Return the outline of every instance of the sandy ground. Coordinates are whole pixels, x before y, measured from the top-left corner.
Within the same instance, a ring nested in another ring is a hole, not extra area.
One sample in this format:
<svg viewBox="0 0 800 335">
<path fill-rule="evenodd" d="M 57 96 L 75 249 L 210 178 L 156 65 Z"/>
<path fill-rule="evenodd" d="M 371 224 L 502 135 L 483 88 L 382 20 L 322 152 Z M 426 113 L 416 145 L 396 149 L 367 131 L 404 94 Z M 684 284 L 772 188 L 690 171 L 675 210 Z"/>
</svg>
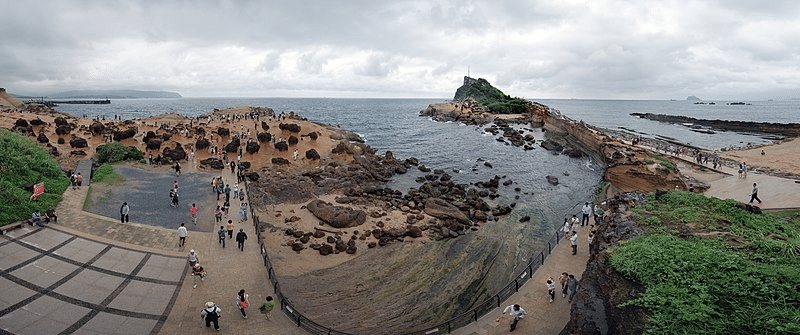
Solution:
<svg viewBox="0 0 800 335">
<path fill-rule="evenodd" d="M 721 157 L 728 158 L 741 162 L 745 162 L 752 167 L 768 167 L 791 173 L 800 175 L 800 138 L 796 138 L 790 140 L 784 141 L 778 144 L 770 145 L 752 149 L 723 152 Z"/>
</svg>

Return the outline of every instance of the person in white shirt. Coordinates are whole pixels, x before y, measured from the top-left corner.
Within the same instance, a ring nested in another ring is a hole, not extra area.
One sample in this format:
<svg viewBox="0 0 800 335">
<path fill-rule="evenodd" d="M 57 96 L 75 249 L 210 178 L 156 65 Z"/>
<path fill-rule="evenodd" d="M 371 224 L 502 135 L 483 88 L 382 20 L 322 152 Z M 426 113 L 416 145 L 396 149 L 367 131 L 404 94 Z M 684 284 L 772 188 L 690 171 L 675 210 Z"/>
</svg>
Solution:
<svg viewBox="0 0 800 335">
<path fill-rule="evenodd" d="M 572 255 L 576 255 L 577 251 L 577 232 L 573 232 L 571 237 L 570 238 L 571 243 L 572 247 Z"/>
<path fill-rule="evenodd" d="M 526 316 L 526 312 L 521 308 L 519 304 L 515 304 L 506 307 L 500 316 L 504 316 L 508 313 L 511 317 L 510 331 L 513 332 L 516 328 L 518 321 Z M 499 317 L 498 319 L 497 321 L 499 321 Z"/>
<path fill-rule="evenodd" d="M 552 277 L 551 277 L 547 279 L 546 285 L 550 298 L 549 302 L 552 303 L 554 300 L 555 294 L 555 290 L 556 286 L 554 281 Z"/>
<path fill-rule="evenodd" d="M 188 234 L 188 232 L 185 226 L 184 227 L 184 223 L 181 223 L 179 229 L 178 227 L 179 243 L 179 247 L 182 247 L 184 244 L 185 246 L 185 241 Z"/>
<path fill-rule="evenodd" d="M 591 214 L 592 208 L 587 201 L 584 205 L 582 208 L 582 211 L 581 226 L 583 226 L 589 222 L 589 217 Z"/>
</svg>

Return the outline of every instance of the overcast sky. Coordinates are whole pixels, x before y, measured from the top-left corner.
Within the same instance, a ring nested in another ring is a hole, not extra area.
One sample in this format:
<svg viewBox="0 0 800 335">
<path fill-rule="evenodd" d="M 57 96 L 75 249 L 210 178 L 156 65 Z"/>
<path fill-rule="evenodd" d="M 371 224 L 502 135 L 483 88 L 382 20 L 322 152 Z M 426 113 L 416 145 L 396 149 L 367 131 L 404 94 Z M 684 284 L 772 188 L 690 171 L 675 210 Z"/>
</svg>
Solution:
<svg viewBox="0 0 800 335">
<path fill-rule="evenodd" d="M 396 97 L 451 98 L 469 69 L 471 76 L 485 78 L 509 95 L 530 98 L 683 99 L 692 94 L 704 99 L 775 99 L 800 97 L 800 1 L 702 0 L 617 1 L 611 0 L 569 1 L 503 0 L 481 1 L 458 0 L 434 1 L 371 0 L 367 1 L 168 1 L 70 1 L 0 0 L 0 85 L 12 93 L 25 94 L 80 89 L 135 89 L 176 91 L 187 97 Z"/>
</svg>

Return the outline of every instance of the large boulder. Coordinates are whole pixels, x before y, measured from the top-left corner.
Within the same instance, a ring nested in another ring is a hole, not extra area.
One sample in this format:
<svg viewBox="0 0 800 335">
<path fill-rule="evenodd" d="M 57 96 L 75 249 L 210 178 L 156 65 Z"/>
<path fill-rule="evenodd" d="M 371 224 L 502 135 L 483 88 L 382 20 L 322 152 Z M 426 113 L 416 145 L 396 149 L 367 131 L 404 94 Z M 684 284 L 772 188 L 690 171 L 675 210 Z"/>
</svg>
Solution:
<svg viewBox="0 0 800 335">
<path fill-rule="evenodd" d="M 36 119 L 30 120 L 30 122 L 29 122 L 31 126 L 39 126 L 44 124 L 45 122 L 38 118 Z"/>
<path fill-rule="evenodd" d="M 257 138 L 259 142 L 264 143 L 266 143 L 270 141 L 272 136 L 270 133 L 265 132 L 261 132 L 257 134 Z"/>
<path fill-rule="evenodd" d="M 317 132 L 311 132 L 306 135 L 305 136 L 309 137 L 312 141 L 316 141 L 318 139 L 318 135 Z"/>
<path fill-rule="evenodd" d="M 262 121 L 261 124 L 261 128 L 265 131 L 269 130 L 269 125 L 264 121 Z"/>
<path fill-rule="evenodd" d="M 154 150 L 160 150 L 162 142 L 160 141 L 162 140 L 154 139 L 150 139 L 146 142 L 147 144 L 147 149 Z"/>
<path fill-rule="evenodd" d="M 291 145 L 297 145 L 299 143 L 299 139 L 295 136 L 290 136 L 288 139 L 288 144 Z"/>
<path fill-rule="evenodd" d="M 245 174 L 246 175 L 244 176 L 252 181 L 258 181 L 259 177 L 260 177 L 258 173 L 256 172 L 250 172 Z"/>
<path fill-rule="evenodd" d="M 28 127 L 29 125 L 28 121 L 24 119 L 20 118 L 15 121 L 15 126 L 18 127 Z"/>
<path fill-rule="evenodd" d="M 283 151 L 288 151 L 288 144 L 285 142 L 276 142 L 274 146 L 276 147 L 274 148 L 280 152 Z"/>
<path fill-rule="evenodd" d="M 454 205 L 440 198 L 428 198 L 425 202 L 425 207 L 424 209 L 425 213 L 431 216 L 442 219 L 454 219 L 460 223 L 469 224 L 470 221 L 467 215 Z"/>
<path fill-rule="evenodd" d="M 305 153 L 305 157 L 310 160 L 316 160 L 320 159 L 320 155 L 319 154 L 314 148 L 307 150 Z"/>
<path fill-rule="evenodd" d="M 57 126 L 55 131 L 57 135 L 65 135 L 70 133 L 71 131 L 71 127 L 68 125 L 59 125 L 61 126 Z"/>
<path fill-rule="evenodd" d="M 279 129 L 284 130 L 295 133 L 299 133 L 301 131 L 301 127 L 299 125 L 292 123 L 280 123 L 279 125 Z"/>
<path fill-rule="evenodd" d="M 102 134 L 105 129 L 105 126 L 101 123 L 96 121 L 90 125 L 89 128 L 93 135 L 98 135 Z"/>
<path fill-rule="evenodd" d="M 563 146 L 559 143 L 552 140 L 548 139 L 539 145 L 547 150 L 556 152 L 560 152 L 563 150 Z"/>
<path fill-rule="evenodd" d="M 230 135 L 230 130 L 226 128 L 222 127 L 219 127 L 217 130 L 217 134 L 221 136 L 225 137 Z"/>
<path fill-rule="evenodd" d="M 214 158 L 210 158 L 200 161 L 200 165 L 207 166 L 213 169 L 217 169 L 220 170 L 225 168 L 225 164 L 220 159 Z"/>
<path fill-rule="evenodd" d="M 259 146 L 258 142 L 253 141 L 249 141 L 246 146 L 246 151 L 250 154 L 254 154 L 258 153 L 260 149 L 260 144 Z"/>
<path fill-rule="evenodd" d="M 37 138 L 37 141 L 41 143 L 48 143 L 49 141 L 48 137 L 43 133 L 45 132 L 40 132 Z"/>
<path fill-rule="evenodd" d="M 70 140 L 69 143 L 72 148 L 83 148 L 88 146 L 86 139 L 79 137 L 75 137 Z"/>
<path fill-rule="evenodd" d="M 115 141 L 119 141 L 130 138 L 134 137 L 137 133 L 138 129 L 134 127 L 131 127 L 126 130 L 122 131 L 118 131 L 114 132 L 113 138 Z"/>
<path fill-rule="evenodd" d="M 180 143 L 176 143 L 175 148 L 173 149 L 168 148 L 168 147 L 164 149 L 162 154 L 163 156 L 168 158 L 172 161 L 176 161 L 183 160 L 185 159 L 187 155 L 185 150 L 182 147 Z"/>
<path fill-rule="evenodd" d="M 54 119 L 54 123 L 58 126 L 67 126 L 69 125 L 65 118 L 59 116 Z"/>
<path fill-rule="evenodd" d="M 349 207 L 337 206 L 318 199 L 310 201 L 306 208 L 316 217 L 322 221 L 336 228 L 346 228 L 358 226 L 362 224 L 366 221 L 366 213 L 361 210 L 355 210 Z"/>
<path fill-rule="evenodd" d="M 226 152 L 231 153 L 236 153 L 238 150 L 240 146 L 240 142 L 238 138 L 234 138 L 231 142 L 226 145 L 225 148 Z"/>
<path fill-rule="evenodd" d="M 198 150 L 202 150 L 207 148 L 210 146 L 210 142 L 207 139 L 203 138 L 199 138 L 195 143 L 195 148 Z"/>
</svg>

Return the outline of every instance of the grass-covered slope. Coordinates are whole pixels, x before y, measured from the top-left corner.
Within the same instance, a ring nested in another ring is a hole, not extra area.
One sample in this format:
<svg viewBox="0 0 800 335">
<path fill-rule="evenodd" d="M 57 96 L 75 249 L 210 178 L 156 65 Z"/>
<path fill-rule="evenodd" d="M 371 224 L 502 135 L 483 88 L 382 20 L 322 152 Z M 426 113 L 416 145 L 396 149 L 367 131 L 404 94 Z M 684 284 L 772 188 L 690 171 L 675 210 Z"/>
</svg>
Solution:
<svg viewBox="0 0 800 335">
<path fill-rule="evenodd" d="M 482 78 L 476 79 L 465 77 L 464 84 L 456 92 L 454 100 L 462 100 L 471 97 L 495 114 L 520 114 L 528 112 L 531 102 L 515 97 L 513 98 L 494 87 L 486 80 Z"/>
<path fill-rule="evenodd" d="M 643 207 L 637 208 L 637 221 L 646 227 L 648 234 L 629 241 L 610 251 L 612 266 L 624 276 L 639 282 L 647 288 L 645 293 L 625 303 L 644 307 L 652 313 L 645 329 L 648 334 L 800 334 L 800 222 L 798 211 L 767 214 L 753 214 L 735 207 L 735 201 L 709 198 L 694 193 L 674 191 L 657 198 L 651 193 Z"/>
<path fill-rule="evenodd" d="M 56 162 L 40 145 L 21 135 L 0 128 L 0 200 L 0 226 L 29 218 L 32 212 L 37 208 L 43 214 L 48 207 L 56 207 L 69 183 L 69 179 Z M 25 189 L 26 185 L 31 185 L 40 182 L 44 182 L 46 192 L 34 201 L 30 199 L 32 192 Z"/>
</svg>

